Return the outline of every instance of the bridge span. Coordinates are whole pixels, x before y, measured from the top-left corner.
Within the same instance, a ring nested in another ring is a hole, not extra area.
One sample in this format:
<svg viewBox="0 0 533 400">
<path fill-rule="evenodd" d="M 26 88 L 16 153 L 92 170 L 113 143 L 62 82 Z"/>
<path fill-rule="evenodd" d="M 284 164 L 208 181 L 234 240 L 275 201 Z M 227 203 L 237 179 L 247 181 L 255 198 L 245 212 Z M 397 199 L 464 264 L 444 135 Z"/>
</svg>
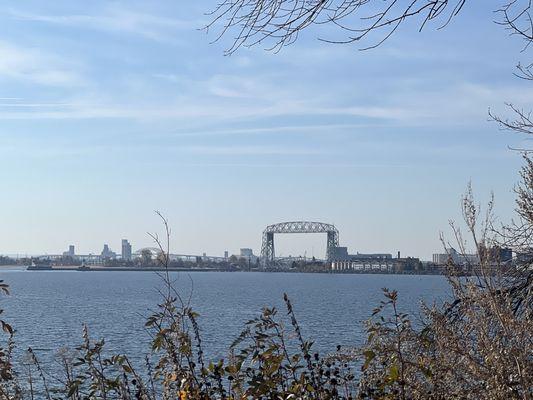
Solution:
<svg viewBox="0 0 533 400">
<path fill-rule="evenodd" d="M 283 222 L 267 226 L 263 233 L 262 238 L 261 259 L 264 264 L 272 263 L 275 258 L 274 234 L 298 233 L 326 233 L 327 237 L 327 243 L 326 260 L 331 261 L 334 255 L 334 248 L 339 246 L 339 230 L 332 224 L 309 221 L 294 221 L 290 222 Z"/>
</svg>

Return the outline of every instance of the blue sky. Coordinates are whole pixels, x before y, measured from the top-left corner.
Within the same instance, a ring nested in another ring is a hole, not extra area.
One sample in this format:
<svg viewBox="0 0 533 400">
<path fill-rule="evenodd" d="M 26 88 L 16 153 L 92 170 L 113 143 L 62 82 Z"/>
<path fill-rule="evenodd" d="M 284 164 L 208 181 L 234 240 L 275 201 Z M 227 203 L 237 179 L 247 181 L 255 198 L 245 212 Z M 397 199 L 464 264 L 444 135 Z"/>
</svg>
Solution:
<svg viewBox="0 0 533 400">
<path fill-rule="evenodd" d="M 355 46 L 330 45 L 315 38 L 339 33 L 326 27 L 307 30 L 298 42 L 275 55 L 258 47 L 223 56 L 231 37 L 212 43 L 217 34 L 199 30 L 209 19 L 203 14 L 213 8 L 215 2 L 138 2 L 6 1 L 0 12 L 0 175 L 3 193 L 0 197 L 0 253 L 57 253 L 74 243 L 82 253 L 99 252 L 105 242 L 118 251 L 121 237 L 128 237 L 135 248 L 152 244 L 145 232 L 161 229 L 152 210 L 161 210 L 173 226 L 173 252 L 220 254 L 248 246 L 259 252 L 262 228 L 271 223 L 304 219 L 335 223 L 341 232 L 341 243 L 356 252 L 395 252 L 427 258 L 440 249 L 439 232 L 448 232 L 448 219 L 460 219 L 460 197 L 470 179 L 481 203 L 494 191 L 500 220 L 510 219 L 521 157 L 506 148 L 523 144 L 523 137 L 500 131 L 487 117 L 487 108 L 503 113 L 505 100 L 528 108 L 533 102 L 533 92 L 511 74 L 518 61 L 528 61 L 521 44 L 493 22 L 499 1 L 468 2 L 462 14 L 443 31 L 431 24 L 421 33 L 409 23 L 379 49 L 360 53 Z M 321 256 L 326 246 L 322 236 L 279 237 L 277 254 L 313 254 Z"/>
</svg>

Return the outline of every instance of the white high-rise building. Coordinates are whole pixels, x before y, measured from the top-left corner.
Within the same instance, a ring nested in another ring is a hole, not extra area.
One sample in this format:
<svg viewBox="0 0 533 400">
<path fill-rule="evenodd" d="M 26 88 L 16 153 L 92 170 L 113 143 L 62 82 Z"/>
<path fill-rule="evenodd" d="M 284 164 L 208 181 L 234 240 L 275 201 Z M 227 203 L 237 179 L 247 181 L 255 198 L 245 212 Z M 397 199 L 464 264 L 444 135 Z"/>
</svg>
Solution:
<svg viewBox="0 0 533 400">
<path fill-rule="evenodd" d="M 128 240 L 126 239 L 122 239 L 122 250 L 121 255 L 123 260 L 130 261 L 132 258 L 132 247 Z"/>
</svg>

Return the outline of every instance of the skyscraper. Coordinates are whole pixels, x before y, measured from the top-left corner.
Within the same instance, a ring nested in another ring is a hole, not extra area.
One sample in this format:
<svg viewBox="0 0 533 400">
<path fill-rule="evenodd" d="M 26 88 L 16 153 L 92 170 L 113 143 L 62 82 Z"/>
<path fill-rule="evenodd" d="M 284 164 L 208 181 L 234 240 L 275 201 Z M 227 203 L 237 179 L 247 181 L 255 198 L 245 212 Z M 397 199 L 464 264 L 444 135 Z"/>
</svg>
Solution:
<svg viewBox="0 0 533 400">
<path fill-rule="evenodd" d="M 122 258 L 123 260 L 130 261 L 132 258 L 132 249 L 131 245 L 127 239 L 122 239 L 122 254 L 121 252 Z"/>
</svg>

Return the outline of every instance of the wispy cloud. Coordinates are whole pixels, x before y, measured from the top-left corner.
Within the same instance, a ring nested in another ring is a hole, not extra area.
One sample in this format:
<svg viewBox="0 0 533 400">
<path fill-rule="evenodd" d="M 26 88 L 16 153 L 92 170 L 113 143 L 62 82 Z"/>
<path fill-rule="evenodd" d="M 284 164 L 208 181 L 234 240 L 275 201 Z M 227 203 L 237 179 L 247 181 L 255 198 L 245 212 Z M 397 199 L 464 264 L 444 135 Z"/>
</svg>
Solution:
<svg viewBox="0 0 533 400">
<path fill-rule="evenodd" d="M 318 149 L 294 147 L 268 146 L 181 146 L 176 148 L 177 150 L 194 154 L 231 156 L 232 155 L 276 155 L 280 156 L 287 155 L 313 155 L 324 154 L 327 152 L 322 149 Z"/>
<path fill-rule="evenodd" d="M 395 120 L 401 118 L 406 118 L 409 111 L 392 108 L 388 111 L 384 108 L 377 109 L 361 107 L 349 108 L 341 107 L 337 108 L 333 107 L 306 106 L 302 104 L 289 104 L 281 103 L 263 107 L 259 105 L 227 105 L 216 103 L 204 104 L 200 101 L 194 103 L 190 100 L 186 102 L 178 102 L 173 105 L 155 105 L 148 107 L 141 104 L 137 105 L 120 104 L 114 103 L 109 104 L 103 103 L 65 102 L 62 109 L 52 110 L 38 110 L 23 113 L 19 112 L 0 111 L 0 117 L 6 119 L 18 119 L 22 118 L 41 119 L 126 119 L 142 121 L 158 120 L 193 121 L 200 118 L 209 118 L 212 124 L 225 121 L 248 120 L 262 118 L 290 116 L 345 116 Z"/>
<path fill-rule="evenodd" d="M 360 169 L 392 168 L 409 168 L 413 166 L 409 164 L 393 163 L 356 163 L 320 162 L 311 163 L 307 162 L 296 163 L 278 162 L 267 163 L 261 162 L 250 163 L 218 162 L 207 162 L 205 163 L 177 163 L 176 165 L 184 167 L 206 167 L 219 168 L 223 167 L 238 168 L 277 168 L 281 169 L 290 168 L 306 169 L 311 168 L 321 169 L 328 168 L 328 169 L 333 168 L 342 170 L 347 168 Z"/>
<path fill-rule="evenodd" d="M 115 33 L 132 34 L 156 41 L 173 41 L 176 37 L 175 32 L 182 30 L 193 30 L 202 27 L 201 23 L 197 21 L 183 20 L 156 15 L 151 15 L 144 12 L 138 12 L 115 6 L 113 7 L 108 7 L 99 14 L 93 15 L 86 14 L 52 15 L 34 14 L 11 9 L 9 13 L 12 18 L 24 21 L 37 22 L 71 27 L 79 29 L 86 29 L 103 31 Z"/>
<path fill-rule="evenodd" d="M 70 105 L 66 103 L 4 103 L 0 102 L 0 109 L 5 108 L 9 109 L 11 108 L 16 109 L 20 109 L 31 108 L 29 109 L 38 108 L 60 108 L 67 107 Z"/>
<path fill-rule="evenodd" d="M 85 80 L 79 73 L 79 64 L 74 65 L 61 57 L 32 48 L 20 47 L 4 41 L 0 41 L 0 78 L 4 77 L 48 86 L 78 86 L 84 84 Z"/>
<path fill-rule="evenodd" d="M 367 123 L 355 124 L 337 124 L 334 123 L 330 124 L 314 124 L 292 125 L 284 125 L 269 127 L 259 127 L 216 129 L 208 128 L 193 130 L 186 130 L 173 132 L 177 136 L 183 137 L 194 136 L 210 136 L 253 135 L 259 135 L 291 132 L 306 133 L 329 132 L 333 130 L 350 130 L 381 127 L 390 126 L 390 124 Z"/>
</svg>

